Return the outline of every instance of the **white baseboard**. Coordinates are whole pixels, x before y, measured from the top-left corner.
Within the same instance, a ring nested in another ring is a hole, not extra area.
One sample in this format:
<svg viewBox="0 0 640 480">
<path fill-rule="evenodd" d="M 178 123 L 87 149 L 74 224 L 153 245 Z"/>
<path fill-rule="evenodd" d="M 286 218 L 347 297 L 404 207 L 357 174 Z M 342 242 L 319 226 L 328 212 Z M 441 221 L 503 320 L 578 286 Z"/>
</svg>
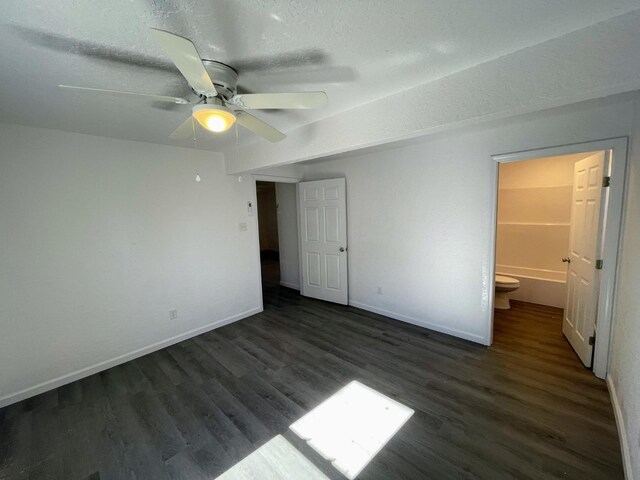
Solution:
<svg viewBox="0 0 640 480">
<path fill-rule="evenodd" d="M 401 321 L 439 332 L 443 333 L 484 345 L 486 345 L 487 340 L 482 336 L 428 322 L 401 314 L 385 310 L 377 307 L 351 300 L 349 300 L 349 305 L 365 310 L 392 318 Z"/>
<path fill-rule="evenodd" d="M 633 480 L 633 475 L 630 452 L 624 419 L 617 396 L 615 385 L 611 376 L 607 375 L 606 380 L 612 403 L 621 446 L 625 476 L 626 480 Z"/>
<path fill-rule="evenodd" d="M 300 286 L 297 284 L 281 281 L 280 280 L 280 285 L 282 286 L 296 290 L 300 291 Z"/>
<path fill-rule="evenodd" d="M 209 331 L 248 317 L 263 311 L 263 307 L 256 307 L 256 308 L 222 319 L 209 324 L 183 333 L 102 362 L 81 369 L 4 396 L 0 398 L 0 408 L 72 382 L 118 365 L 153 352 L 188 339 Z"/>
</svg>

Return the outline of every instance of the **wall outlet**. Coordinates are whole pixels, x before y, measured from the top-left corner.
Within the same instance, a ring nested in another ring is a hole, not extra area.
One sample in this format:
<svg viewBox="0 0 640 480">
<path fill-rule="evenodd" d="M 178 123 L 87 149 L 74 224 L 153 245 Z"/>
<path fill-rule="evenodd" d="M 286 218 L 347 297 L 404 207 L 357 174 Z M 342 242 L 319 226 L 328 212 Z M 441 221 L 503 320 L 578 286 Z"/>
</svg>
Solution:
<svg viewBox="0 0 640 480">
<path fill-rule="evenodd" d="M 378 286 L 377 289 L 377 293 L 378 295 L 382 295 L 383 294 L 382 287 Z"/>
<path fill-rule="evenodd" d="M 170 320 L 177 320 L 178 316 L 178 313 L 177 308 L 175 308 L 169 310 L 169 316 Z"/>
<path fill-rule="evenodd" d="M 243 222 L 239 223 L 239 229 L 242 233 L 243 232 L 247 231 L 247 224 L 246 222 Z"/>
</svg>

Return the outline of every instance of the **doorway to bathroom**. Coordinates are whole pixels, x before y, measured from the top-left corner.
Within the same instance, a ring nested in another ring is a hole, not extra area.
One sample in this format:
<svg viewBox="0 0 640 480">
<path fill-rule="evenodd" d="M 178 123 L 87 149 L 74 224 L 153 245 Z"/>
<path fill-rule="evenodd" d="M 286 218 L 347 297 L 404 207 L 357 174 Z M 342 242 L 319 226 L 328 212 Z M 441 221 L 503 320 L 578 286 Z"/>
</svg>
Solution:
<svg viewBox="0 0 640 480">
<path fill-rule="evenodd" d="M 626 138 L 607 141 L 495 156 L 497 162 L 495 276 L 493 333 L 504 334 L 514 328 L 525 328 L 536 348 L 546 348 L 551 340 L 564 337 L 582 363 L 600 377 L 604 378 L 608 353 L 612 302 L 615 277 L 626 158 Z"/>
</svg>

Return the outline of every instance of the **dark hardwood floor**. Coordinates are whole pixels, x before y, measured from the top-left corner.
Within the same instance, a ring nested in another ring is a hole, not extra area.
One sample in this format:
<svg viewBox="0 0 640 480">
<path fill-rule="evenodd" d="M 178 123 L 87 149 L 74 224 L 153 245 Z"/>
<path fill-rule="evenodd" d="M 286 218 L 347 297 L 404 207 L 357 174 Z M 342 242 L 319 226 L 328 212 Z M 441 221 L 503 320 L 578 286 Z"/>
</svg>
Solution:
<svg viewBox="0 0 640 480">
<path fill-rule="evenodd" d="M 354 378 L 415 409 L 415 414 L 360 475 L 360 479 L 499 478 L 623 479 L 617 432 L 605 384 L 583 367 L 561 334 L 561 310 L 515 302 L 511 310 L 496 313 L 494 346 L 487 348 L 360 310 L 307 299 L 271 280 L 265 287 L 265 312 L 0 410 L 0 479 L 113 479 L 214 478 L 277 434 L 282 434 L 332 478 L 344 478 L 288 430 L 288 425 Z"/>
</svg>

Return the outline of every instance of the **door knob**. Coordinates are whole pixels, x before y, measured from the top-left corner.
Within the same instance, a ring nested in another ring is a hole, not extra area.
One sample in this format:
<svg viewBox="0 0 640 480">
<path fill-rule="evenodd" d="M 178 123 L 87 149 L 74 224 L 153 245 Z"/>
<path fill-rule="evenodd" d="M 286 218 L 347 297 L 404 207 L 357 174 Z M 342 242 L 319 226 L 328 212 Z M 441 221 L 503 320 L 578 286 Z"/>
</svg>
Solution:
<svg viewBox="0 0 640 480">
<path fill-rule="evenodd" d="M 345 252 L 346 250 L 346 248 L 342 247 L 340 247 L 339 250 L 341 252 Z"/>
<path fill-rule="evenodd" d="M 564 257 L 566 258 L 562 258 L 562 262 L 569 263 L 571 263 L 571 259 L 568 257 Z"/>
</svg>

